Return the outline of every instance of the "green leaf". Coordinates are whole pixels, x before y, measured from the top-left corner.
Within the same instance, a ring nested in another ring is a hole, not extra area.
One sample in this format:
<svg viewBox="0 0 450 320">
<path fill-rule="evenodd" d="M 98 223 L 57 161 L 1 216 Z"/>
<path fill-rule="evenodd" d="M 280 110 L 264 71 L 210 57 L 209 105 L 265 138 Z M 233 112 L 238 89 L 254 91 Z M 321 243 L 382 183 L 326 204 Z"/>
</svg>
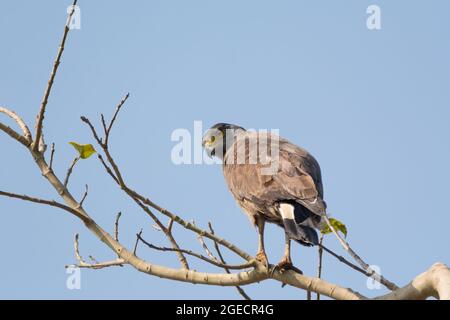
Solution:
<svg viewBox="0 0 450 320">
<path fill-rule="evenodd" d="M 335 230 L 339 232 L 340 231 L 346 238 L 348 232 L 347 228 L 345 224 L 338 220 L 333 218 L 329 218 L 330 223 L 334 228 Z M 332 232 L 331 228 L 327 225 L 325 225 L 325 227 L 320 231 L 324 234 L 328 234 Z"/>
<path fill-rule="evenodd" d="M 69 142 L 78 152 L 80 156 L 81 159 L 85 159 L 89 158 L 92 154 L 96 153 L 96 151 L 92 145 L 93 144 L 79 144 L 75 142 Z"/>
</svg>

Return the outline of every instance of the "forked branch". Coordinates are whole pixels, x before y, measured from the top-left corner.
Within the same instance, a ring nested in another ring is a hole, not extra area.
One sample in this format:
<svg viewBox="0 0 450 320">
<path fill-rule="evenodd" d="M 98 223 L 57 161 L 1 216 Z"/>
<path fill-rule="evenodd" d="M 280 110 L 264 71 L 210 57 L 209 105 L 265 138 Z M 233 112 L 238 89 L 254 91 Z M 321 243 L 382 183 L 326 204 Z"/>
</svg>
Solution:
<svg viewBox="0 0 450 320">
<path fill-rule="evenodd" d="M 78 263 L 74 265 L 70 265 L 66 266 L 66 268 L 71 267 L 86 268 L 93 269 L 100 269 L 117 266 L 122 267 L 126 264 L 126 261 L 120 258 L 118 258 L 114 260 L 103 262 L 97 262 L 91 255 L 90 258 L 95 262 L 93 263 L 86 263 L 80 254 L 79 249 L 79 236 L 77 233 L 75 236 L 74 242 L 74 246 L 75 256 Z"/>
</svg>

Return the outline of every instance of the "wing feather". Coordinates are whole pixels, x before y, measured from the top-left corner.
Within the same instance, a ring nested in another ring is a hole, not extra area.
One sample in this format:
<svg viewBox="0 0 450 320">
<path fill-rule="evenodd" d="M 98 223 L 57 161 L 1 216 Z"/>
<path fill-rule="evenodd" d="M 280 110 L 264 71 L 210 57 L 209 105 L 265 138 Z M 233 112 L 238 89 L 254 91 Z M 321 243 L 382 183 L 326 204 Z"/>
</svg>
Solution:
<svg viewBox="0 0 450 320">
<path fill-rule="evenodd" d="M 235 147 L 232 152 L 227 152 L 224 159 L 223 172 L 230 191 L 242 206 L 242 202 L 247 202 L 247 206 L 254 205 L 248 210 L 266 211 L 268 207 L 272 206 L 276 203 L 283 200 L 293 200 L 303 205 L 317 215 L 322 215 L 325 211 L 326 205 L 323 200 L 323 190 L 320 166 L 313 156 L 303 149 L 295 145 L 284 139 L 276 137 L 279 142 L 279 164 L 278 171 L 272 175 L 264 175 L 262 170 L 268 166 L 259 163 L 255 164 L 250 164 L 248 150 L 246 150 L 245 164 L 236 164 L 237 154 L 237 141 L 234 142 Z M 260 134 L 247 132 L 242 135 L 241 139 L 254 139 L 259 140 Z M 275 136 L 271 135 L 269 139 L 275 139 Z M 276 157 L 272 157 L 271 161 L 275 161 Z"/>
</svg>

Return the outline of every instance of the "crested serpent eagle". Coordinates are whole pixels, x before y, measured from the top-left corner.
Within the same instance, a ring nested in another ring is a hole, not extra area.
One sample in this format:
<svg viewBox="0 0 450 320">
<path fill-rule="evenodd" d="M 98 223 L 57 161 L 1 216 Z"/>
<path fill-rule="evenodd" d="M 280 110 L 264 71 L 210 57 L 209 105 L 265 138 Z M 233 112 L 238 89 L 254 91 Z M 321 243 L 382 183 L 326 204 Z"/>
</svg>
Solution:
<svg viewBox="0 0 450 320">
<path fill-rule="evenodd" d="M 225 123 L 219 123 L 210 128 L 203 137 L 202 144 L 206 152 L 210 157 L 214 156 L 221 160 L 224 177 L 230 191 L 239 205 L 258 229 L 259 243 L 257 259 L 268 266 L 268 261 L 264 247 L 264 227 L 266 222 L 273 223 L 284 229 L 285 233 L 285 254 L 277 266 L 283 269 L 292 268 L 292 261 L 290 255 L 290 244 L 292 240 L 306 246 L 318 245 L 318 237 L 316 229 L 320 229 L 322 225 L 321 221 L 326 209 L 326 204 L 323 199 L 323 190 L 321 172 L 318 162 L 307 151 L 272 133 L 261 134 L 260 132 L 248 131 L 239 126 Z"/>
</svg>

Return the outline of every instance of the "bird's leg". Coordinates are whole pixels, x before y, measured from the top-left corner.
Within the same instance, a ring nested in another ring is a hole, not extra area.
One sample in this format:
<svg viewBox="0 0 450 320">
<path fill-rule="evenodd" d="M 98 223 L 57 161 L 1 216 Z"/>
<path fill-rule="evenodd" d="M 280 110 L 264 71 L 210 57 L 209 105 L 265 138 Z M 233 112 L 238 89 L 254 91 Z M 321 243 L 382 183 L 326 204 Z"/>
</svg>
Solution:
<svg viewBox="0 0 450 320">
<path fill-rule="evenodd" d="M 272 268 L 270 272 L 271 276 L 273 276 L 273 274 L 277 269 L 281 272 L 285 271 L 286 270 L 292 270 L 298 273 L 303 274 L 303 272 L 299 269 L 293 266 L 290 253 L 291 244 L 291 240 L 287 234 L 285 234 L 285 251 L 283 256 L 279 263 Z"/>
<path fill-rule="evenodd" d="M 266 253 L 265 254 L 264 241 L 264 233 L 265 223 L 264 219 L 261 219 L 257 218 L 257 222 L 256 220 L 258 231 L 258 237 L 259 241 L 258 250 L 256 257 L 256 259 L 265 265 L 268 270 L 269 265 Z"/>
<path fill-rule="evenodd" d="M 292 267 L 292 262 L 290 252 L 291 244 L 291 240 L 287 234 L 285 234 L 285 250 L 284 255 L 281 260 L 277 265 L 278 268 L 283 269 L 287 269 L 291 267 Z"/>
</svg>

